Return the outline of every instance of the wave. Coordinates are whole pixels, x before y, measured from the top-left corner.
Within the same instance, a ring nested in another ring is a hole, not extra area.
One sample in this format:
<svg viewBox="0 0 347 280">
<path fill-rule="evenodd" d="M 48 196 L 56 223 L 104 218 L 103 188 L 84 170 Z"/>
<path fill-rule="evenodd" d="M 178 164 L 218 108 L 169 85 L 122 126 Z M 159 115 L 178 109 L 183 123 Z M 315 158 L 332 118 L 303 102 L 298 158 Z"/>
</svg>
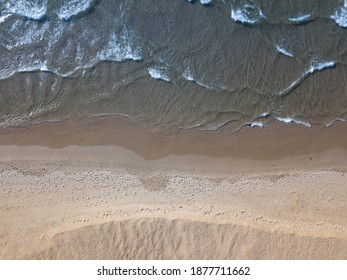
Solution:
<svg viewBox="0 0 347 280">
<path fill-rule="evenodd" d="M 321 71 L 325 69 L 332 68 L 336 66 L 336 62 L 334 61 L 327 61 L 323 62 L 318 60 L 313 60 L 313 61 L 310 67 L 307 71 L 306 73 L 308 74 L 312 74 L 318 71 Z"/>
<path fill-rule="evenodd" d="M 134 33 L 124 28 L 120 34 L 112 33 L 107 44 L 105 48 L 98 53 L 98 58 L 101 60 L 112 61 L 116 61 L 118 62 L 126 60 L 131 60 L 138 61 L 142 59 L 141 52 L 141 48 L 133 44 L 136 40 Z"/>
<path fill-rule="evenodd" d="M 212 3 L 212 0 L 200 0 L 200 3 L 204 5 L 208 5 Z M 187 0 L 188 2 L 193 3 L 196 1 L 194 0 Z"/>
<path fill-rule="evenodd" d="M 304 14 L 306 15 L 301 15 L 293 18 L 289 17 L 288 19 L 293 22 L 297 23 L 301 23 L 306 21 L 310 19 L 311 15 L 312 14 Z"/>
<path fill-rule="evenodd" d="M 47 66 L 47 61 L 34 60 L 31 64 L 28 64 L 19 66 L 16 70 L 8 71 L 4 70 L 0 70 L 0 80 L 4 80 L 9 78 L 13 76 L 18 73 L 39 72 L 46 72 L 54 74 L 61 77 L 66 78 L 71 76 L 81 70 L 84 70 L 89 68 L 97 64 L 98 62 L 97 60 L 90 62 L 91 63 L 86 65 L 80 66 L 78 66 L 70 71 L 66 72 L 59 71 L 59 69 L 57 69 L 51 68 Z"/>
<path fill-rule="evenodd" d="M 163 68 L 157 67 L 152 67 L 148 69 L 148 71 L 150 75 L 153 79 L 167 81 L 165 82 L 170 82 L 170 80 L 169 76 L 165 73 Z"/>
<path fill-rule="evenodd" d="M 63 20 L 67 20 L 77 15 L 86 11 L 92 7 L 95 0 L 71 0 L 67 2 L 56 12 L 59 19 Z"/>
<path fill-rule="evenodd" d="M 259 118 L 265 118 L 269 117 L 271 113 L 269 112 L 263 112 L 265 113 L 261 113 L 259 116 Z"/>
<path fill-rule="evenodd" d="M 206 88 L 210 90 L 214 90 L 217 89 L 213 86 L 208 85 L 203 82 L 199 81 L 200 80 L 195 79 L 190 69 L 191 68 L 187 68 L 183 71 L 182 75 L 185 79 L 191 82 L 193 82 L 197 84 L 202 87 Z"/>
<path fill-rule="evenodd" d="M 281 122 L 283 122 L 287 124 L 289 124 L 294 123 L 303 125 L 307 127 L 311 128 L 311 124 L 305 121 L 300 120 L 293 118 L 285 117 L 287 118 L 280 117 L 276 117 L 275 119 Z"/>
<path fill-rule="evenodd" d="M 334 20 L 338 25 L 342 27 L 347 28 L 347 0 L 344 0 L 343 5 L 335 10 L 331 16 L 329 13 L 329 8 L 324 11 L 317 8 L 309 7 L 306 8 L 305 11 L 296 11 L 297 16 L 291 16 L 289 14 L 288 10 L 282 10 L 279 14 L 275 14 L 269 13 L 265 15 L 265 12 L 258 6 L 258 1 L 254 0 L 232 0 L 231 9 L 231 18 L 236 22 L 247 24 L 255 25 L 263 20 L 270 24 L 293 24 L 297 25 L 311 21 L 321 18 L 330 18 Z M 293 12 L 289 13 L 293 15 Z"/>
<path fill-rule="evenodd" d="M 2 16 L 0 16 L 0 23 L 2 23 L 6 21 L 10 16 L 11 18 L 11 14 L 6 14 Z"/>
<path fill-rule="evenodd" d="M 21 60 L 11 61 L 11 57 L 1 56 L 0 60 L 2 67 L 0 70 L 0 80 L 6 79 L 18 73 L 27 72 L 37 72 L 37 71 L 53 73 L 62 77 L 69 77 L 82 70 L 90 68 L 101 61 L 114 61 L 119 62 L 129 60 L 138 61 L 142 59 L 142 49 L 137 43 L 137 39 L 134 33 L 126 28 L 124 28 L 118 34 L 112 33 L 104 45 L 100 45 L 98 51 L 98 48 L 87 54 L 89 45 L 82 41 L 76 46 L 71 47 L 68 43 L 62 51 L 59 57 L 55 57 L 54 52 L 55 52 L 55 45 L 59 44 L 65 28 L 64 23 L 61 23 L 54 28 L 54 32 L 49 32 L 48 25 L 50 23 L 46 23 L 39 29 L 32 25 L 30 29 L 24 30 L 25 34 L 20 41 L 0 42 L 7 50 L 20 53 Z M 28 47 L 33 44 L 46 44 L 47 46 L 43 57 L 39 50 L 31 51 Z M 91 40 L 88 44 L 94 44 Z M 19 27 L 16 23 L 15 28 Z"/>
<path fill-rule="evenodd" d="M 239 3 L 235 0 L 232 5 L 231 12 L 231 18 L 236 22 L 238 22 L 250 24 L 254 24 L 261 20 L 266 18 L 261 9 L 255 4 L 247 4 L 243 5 Z"/>
<path fill-rule="evenodd" d="M 294 56 L 290 51 L 286 50 L 283 46 L 279 45 L 277 45 L 276 48 L 278 52 L 284 55 L 293 58 L 291 57 L 295 57 Z"/>
<path fill-rule="evenodd" d="M 7 14 L 14 14 L 36 20 L 40 20 L 46 15 L 47 9 L 47 4 L 48 0 L 30 0 L 32 1 L 24 0 L 12 0 L 14 1 L 9 1 L 5 4 L 5 8 L 3 12 Z"/>
<path fill-rule="evenodd" d="M 16 19 L 8 30 L 6 35 L 1 37 L 0 43 L 3 47 L 9 51 L 14 51 L 18 49 L 23 48 L 29 47 L 33 45 L 42 43 L 45 39 L 46 35 L 48 36 L 49 24 L 47 22 L 41 25 L 36 24 L 32 24 L 27 21 L 23 21 L 19 19 Z M 12 33 L 16 33 L 17 36 L 13 36 Z"/>
<path fill-rule="evenodd" d="M 344 2 L 343 6 L 334 13 L 331 17 L 338 25 L 344 28 L 347 28 L 347 0 L 344 0 Z"/>
<path fill-rule="evenodd" d="M 266 123 L 265 123 L 262 121 L 251 121 L 253 122 L 248 122 L 242 125 L 236 130 L 233 132 L 235 132 L 241 129 L 242 127 L 247 126 L 255 127 L 259 127 L 261 128 L 266 127 Z M 270 116 L 270 113 L 268 112 L 264 112 L 259 115 L 257 119 L 264 119 Z"/>
<path fill-rule="evenodd" d="M 281 90 L 278 94 L 282 96 L 287 95 L 294 89 L 298 86 L 309 76 L 315 73 L 315 72 L 322 71 L 326 69 L 332 68 L 336 66 L 336 62 L 334 61 L 319 61 L 318 59 L 314 59 L 308 69 L 301 76 L 291 83 L 288 87 L 283 90 Z"/>
<path fill-rule="evenodd" d="M 184 70 L 182 74 L 182 75 L 186 80 L 191 81 L 195 81 L 190 69 L 191 68 L 188 68 Z"/>
<path fill-rule="evenodd" d="M 209 90 L 216 91 L 214 90 L 225 91 L 231 91 L 231 90 L 224 86 L 219 85 L 207 84 L 207 83 L 195 78 L 192 73 L 189 67 L 183 71 L 182 75 L 186 80 L 194 83 L 200 86 Z"/>
<path fill-rule="evenodd" d="M 39 72 L 46 72 L 51 73 L 64 78 L 70 77 L 79 72 L 90 68 L 102 61 L 124 61 L 129 59 L 125 58 L 122 60 L 116 60 L 112 58 L 102 57 L 104 58 L 97 58 L 90 61 L 86 64 L 78 66 L 69 71 L 60 71 L 59 69 L 55 68 L 51 68 L 47 66 L 47 61 L 38 61 L 40 60 L 33 61 L 31 65 L 30 64 L 24 65 L 19 66 L 17 69 L 10 71 L 11 70 L 1 69 L 0 72 L 0 80 L 4 80 L 9 78 L 13 76 L 18 73 Z"/>
<path fill-rule="evenodd" d="M 249 125 L 252 127 L 265 127 L 265 124 L 261 122 L 251 122 Z"/>
<path fill-rule="evenodd" d="M 335 119 L 332 121 L 326 124 L 325 123 L 325 127 L 329 127 L 336 123 L 336 122 L 340 122 L 338 121 L 342 122 L 346 122 L 346 119 L 340 118 L 336 118 L 338 119 Z"/>
</svg>

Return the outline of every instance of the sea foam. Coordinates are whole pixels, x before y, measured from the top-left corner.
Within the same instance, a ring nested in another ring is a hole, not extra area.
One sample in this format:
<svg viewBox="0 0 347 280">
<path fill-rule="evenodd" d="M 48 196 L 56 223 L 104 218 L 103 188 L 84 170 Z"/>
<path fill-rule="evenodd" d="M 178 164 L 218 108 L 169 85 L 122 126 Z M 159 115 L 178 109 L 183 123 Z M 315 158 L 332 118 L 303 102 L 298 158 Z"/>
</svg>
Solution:
<svg viewBox="0 0 347 280">
<path fill-rule="evenodd" d="M 11 14 L 5 14 L 7 15 L 0 16 L 0 23 L 2 23 L 6 21 L 10 16 L 11 18 Z"/>
<path fill-rule="evenodd" d="M 9 51 L 17 49 L 22 48 L 28 47 L 34 44 L 38 44 L 43 42 L 49 28 L 49 23 L 46 22 L 42 24 L 32 23 L 28 21 L 24 21 L 20 19 L 17 19 L 12 22 L 8 29 L 8 32 L 1 36 L 0 45 Z M 17 36 L 11 35 L 16 31 Z M 0 62 L 2 59 L 0 56 Z"/>
<path fill-rule="evenodd" d="M 204 82 L 198 80 L 194 78 L 194 77 L 191 72 L 190 68 L 188 68 L 183 71 L 182 76 L 187 80 L 191 82 L 193 82 L 202 87 L 206 88 L 210 90 L 214 90 L 223 89 L 221 90 L 227 89 L 223 87 L 219 88 L 217 86 L 209 85 Z"/>
<path fill-rule="evenodd" d="M 21 59 L 13 61 L 10 57 L 5 55 L 0 57 L 0 62 L 2 66 L 0 70 L 0 80 L 6 79 L 20 72 L 34 72 L 38 71 L 45 72 L 50 72 L 63 77 L 71 76 L 78 72 L 89 68 L 101 61 L 114 61 L 118 62 L 122 61 L 131 60 L 137 61 L 142 59 L 141 54 L 142 50 L 135 35 L 132 31 L 125 28 L 119 33 L 111 33 L 104 44 L 96 44 L 92 53 L 88 47 L 94 44 L 92 38 L 86 45 L 85 41 L 77 42 L 77 45 L 72 45 L 70 40 L 60 51 L 60 55 L 53 60 L 51 58 L 55 50 L 55 46 L 60 44 L 64 34 L 66 23 L 59 20 L 53 29 L 48 20 L 43 23 L 32 22 L 16 19 L 8 30 L 10 31 L 3 36 L 0 45 L 12 53 L 19 54 Z M 31 45 L 45 45 L 44 53 L 40 48 L 31 49 Z M 12 30 L 16 31 L 17 37 L 11 36 Z M 18 31 L 20 36 L 21 40 L 18 40 Z M 89 36 L 85 35 L 86 41 Z"/>
<path fill-rule="evenodd" d="M 332 68 L 336 66 L 336 62 L 334 61 L 325 61 L 325 62 L 314 60 L 311 65 L 309 69 L 308 69 L 306 73 L 309 74 L 313 74 L 314 72 L 321 71 L 328 68 Z"/>
<path fill-rule="evenodd" d="M 325 124 L 326 127 L 328 127 L 332 126 L 336 122 L 341 121 L 339 122 L 344 122 L 347 120 L 342 118 L 338 118 L 336 119 L 335 119 L 329 123 Z"/>
<path fill-rule="evenodd" d="M 326 69 L 332 68 L 336 66 L 336 62 L 334 61 L 321 61 L 317 59 L 314 59 L 311 63 L 311 64 L 305 72 L 301 76 L 291 83 L 288 87 L 284 89 L 279 92 L 279 95 L 286 95 L 288 94 L 295 88 L 304 80 L 309 76 L 315 73 L 316 72 L 322 71 Z"/>
<path fill-rule="evenodd" d="M 167 82 L 171 81 L 170 80 L 169 76 L 163 71 L 165 70 L 158 67 L 152 67 L 148 69 L 148 71 L 150 75 L 153 79 L 166 81 Z"/>
<path fill-rule="evenodd" d="M 95 0 L 70 0 L 56 12 L 59 19 L 67 20 L 74 16 L 75 16 L 89 9 L 94 1 Z"/>
<path fill-rule="evenodd" d="M 200 0 L 200 3 L 204 5 L 207 5 L 211 3 L 213 1 L 211 0 Z M 187 0 L 188 2 L 192 3 L 196 2 L 193 0 Z"/>
<path fill-rule="evenodd" d="M 261 122 L 253 122 L 249 124 L 251 127 L 265 127 L 265 124 Z"/>
<path fill-rule="evenodd" d="M 278 52 L 284 55 L 289 57 L 293 57 L 293 55 L 290 51 L 286 50 L 283 46 L 279 45 L 277 45 L 276 48 Z"/>
<path fill-rule="evenodd" d="M 270 116 L 271 113 L 269 112 L 265 112 L 263 113 L 262 113 L 258 116 L 261 118 L 268 118 L 266 117 Z"/>
<path fill-rule="evenodd" d="M 300 22 L 304 22 L 310 19 L 311 15 L 312 14 L 307 14 L 303 15 L 300 15 L 296 17 L 292 18 L 288 18 L 290 21 L 300 23 Z"/>
<path fill-rule="evenodd" d="M 20 16 L 26 17 L 31 19 L 38 20 L 42 19 L 46 14 L 47 10 L 47 0 L 30 0 L 32 1 L 24 0 L 14 0 L 6 3 L 4 12 L 6 13 L 19 15 Z"/>
<path fill-rule="evenodd" d="M 133 33 L 126 29 L 122 30 L 121 34 L 112 33 L 107 44 L 103 50 L 98 53 L 98 57 L 102 60 L 107 61 L 118 61 L 116 62 L 127 60 L 133 60 L 138 61 L 142 59 L 141 54 L 141 50 L 139 47 L 135 46 L 134 42 L 136 41 L 135 36 Z"/>
<path fill-rule="evenodd" d="M 347 28 L 347 0 L 344 0 L 344 2 L 343 6 L 334 13 L 331 17 L 338 25 L 344 28 Z"/>
<path fill-rule="evenodd" d="M 190 69 L 191 68 L 188 68 L 184 70 L 182 74 L 182 75 L 186 80 L 191 81 L 195 81 Z"/>
<path fill-rule="evenodd" d="M 266 18 L 261 9 L 254 4 L 247 4 L 243 6 L 239 7 L 233 4 L 231 10 L 231 18 L 236 22 L 246 23 L 250 24 L 254 24 L 258 22 L 260 20 Z"/>
<path fill-rule="evenodd" d="M 310 128 L 311 126 L 311 124 L 307 122 L 299 120 L 293 118 L 285 117 L 287 118 L 277 117 L 275 119 L 281 122 L 283 122 L 289 124 L 294 123 L 303 125 Z"/>
</svg>

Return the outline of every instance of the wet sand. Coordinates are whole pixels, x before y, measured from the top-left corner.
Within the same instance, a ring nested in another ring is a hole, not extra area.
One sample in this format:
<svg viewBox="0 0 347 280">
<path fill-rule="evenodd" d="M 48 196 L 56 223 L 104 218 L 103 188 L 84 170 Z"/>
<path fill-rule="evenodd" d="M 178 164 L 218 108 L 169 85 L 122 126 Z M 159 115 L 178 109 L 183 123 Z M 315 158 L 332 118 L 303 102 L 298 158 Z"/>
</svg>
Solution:
<svg viewBox="0 0 347 280">
<path fill-rule="evenodd" d="M 347 259 L 347 251 L 347 125 L 341 122 L 329 128 L 315 127 L 310 129 L 302 126 L 275 123 L 265 128 L 245 127 L 236 133 L 229 133 L 234 128 L 226 127 L 216 132 L 178 130 L 173 128 L 144 125 L 119 117 L 104 117 L 39 125 L 26 128 L 10 128 L 0 130 L 0 259 L 216 259 Z"/>
</svg>

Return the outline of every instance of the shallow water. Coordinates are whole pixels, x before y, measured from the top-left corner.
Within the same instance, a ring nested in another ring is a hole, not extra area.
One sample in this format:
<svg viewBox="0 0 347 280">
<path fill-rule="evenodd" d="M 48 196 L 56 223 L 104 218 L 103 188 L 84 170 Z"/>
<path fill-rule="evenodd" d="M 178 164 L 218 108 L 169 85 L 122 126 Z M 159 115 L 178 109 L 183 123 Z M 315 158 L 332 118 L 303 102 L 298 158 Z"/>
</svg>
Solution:
<svg viewBox="0 0 347 280">
<path fill-rule="evenodd" d="M 335 121 L 347 119 L 346 68 L 347 56 L 347 1 L 333 0 L 329 1 L 319 0 L 302 1 L 296 0 L 257 1 L 213 0 L 208 4 L 200 3 L 206 1 L 168 0 L 94 0 L 12 0 L 0 2 L 0 126 L 25 125 L 38 122 L 103 115 L 122 115 L 152 123 L 174 125 L 185 129 L 194 128 L 213 130 L 232 122 L 246 125 L 263 126 L 275 119 L 290 123 L 295 122 L 308 126 L 318 124 L 329 125 Z"/>
</svg>

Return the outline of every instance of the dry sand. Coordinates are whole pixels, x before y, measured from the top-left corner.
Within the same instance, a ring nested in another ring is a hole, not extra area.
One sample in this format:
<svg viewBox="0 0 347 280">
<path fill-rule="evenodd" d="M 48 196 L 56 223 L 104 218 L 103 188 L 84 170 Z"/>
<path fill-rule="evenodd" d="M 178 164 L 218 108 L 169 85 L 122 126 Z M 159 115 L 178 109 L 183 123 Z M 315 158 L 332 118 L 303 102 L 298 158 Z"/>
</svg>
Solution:
<svg viewBox="0 0 347 280">
<path fill-rule="evenodd" d="M 347 125 L 339 124 L 326 129 L 272 124 L 271 128 L 245 128 L 235 134 L 230 134 L 226 129 L 218 132 L 192 132 L 140 125 L 121 118 L 97 118 L 76 122 L 65 122 L 40 125 L 28 128 L 0 129 L 0 259 L 347 259 Z"/>
</svg>

